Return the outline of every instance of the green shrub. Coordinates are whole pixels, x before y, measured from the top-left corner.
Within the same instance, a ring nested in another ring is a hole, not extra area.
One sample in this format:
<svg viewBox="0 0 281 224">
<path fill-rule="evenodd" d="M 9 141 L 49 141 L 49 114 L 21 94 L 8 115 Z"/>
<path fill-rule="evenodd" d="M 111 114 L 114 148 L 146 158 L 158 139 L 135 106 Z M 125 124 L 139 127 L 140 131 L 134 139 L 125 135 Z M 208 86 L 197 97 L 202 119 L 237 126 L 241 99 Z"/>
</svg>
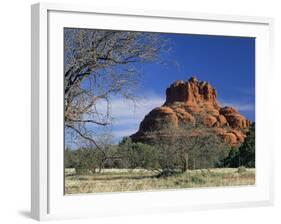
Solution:
<svg viewBox="0 0 281 224">
<path fill-rule="evenodd" d="M 203 184 L 207 182 L 200 176 L 195 175 L 197 176 L 192 176 L 191 179 L 192 182 L 196 184 Z"/>
<path fill-rule="evenodd" d="M 245 166 L 240 166 L 239 168 L 238 166 L 238 171 L 236 172 L 240 173 L 238 174 L 245 173 L 247 170 Z"/>
</svg>

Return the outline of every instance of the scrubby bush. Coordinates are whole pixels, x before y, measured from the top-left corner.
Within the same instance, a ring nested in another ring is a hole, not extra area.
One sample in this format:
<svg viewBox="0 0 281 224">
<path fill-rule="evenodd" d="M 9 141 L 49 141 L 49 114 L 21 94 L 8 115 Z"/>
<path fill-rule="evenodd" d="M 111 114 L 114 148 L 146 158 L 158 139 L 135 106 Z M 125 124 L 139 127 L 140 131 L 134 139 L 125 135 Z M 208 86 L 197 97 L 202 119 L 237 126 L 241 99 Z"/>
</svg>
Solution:
<svg viewBox="0 0 281 224">
<path fill-rule="evenodd" d="M 87 174 L 91 172 L 91 173 L 95 173 L 97 168 L 99 167 L 99 164 L 100 158 L 102 155 L 94 150 L 92 149 L 78 149 L 76 153 L 76 160 L 75 167 L 74 167 L 77 173 L 79 173 L 83 174 L 83 173 Z"/>
<path fill-rule="evenodd" d="M 64 155 L 64 167 L 67 168 L 74 168 L 76 163 L 75 160 L 75 151 L 68 148 L 66 148 Z"/>
<path fill-rule="evenodd" d="M 118 152 L 121 158 L 124 167 L 133 169 L 136 168 L 143 168 L 152 170 L 160 168 L 159 167 L 159 163 L 158 159 L 159 159 L 158 151 L 152 146 L 147 144 L 141 143 L 136 143 L 132 142 L 131 138 L 126 138 L 119 144 L 118 151 Z"/>
<path fill-rule="evenodd" d="M 240 166 L 239 168 L 238 166 L 238 171 L 236 172 L 240 173 L 238 174 L 245 173 L 247 170 L 245 166 Z"/>
</svg>

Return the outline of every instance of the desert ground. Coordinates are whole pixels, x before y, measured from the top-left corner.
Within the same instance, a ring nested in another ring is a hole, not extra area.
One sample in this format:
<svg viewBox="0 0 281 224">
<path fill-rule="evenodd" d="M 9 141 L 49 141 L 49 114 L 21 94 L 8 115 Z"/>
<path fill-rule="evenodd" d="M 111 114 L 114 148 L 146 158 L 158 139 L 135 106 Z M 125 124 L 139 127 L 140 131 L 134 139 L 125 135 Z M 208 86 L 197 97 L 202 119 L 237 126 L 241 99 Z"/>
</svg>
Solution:
<svg viewBox="0 0 281 224">
<path fill-rule="evenodd" d="M 231 186 L 254 185 L 255 183 L 255 168 L 214 168 L 216 169 L 211 169 L 189 170 L 185 172 L 166 177 L 157 178 L 155 173 L 152 171 L 148 171 L 144 169 L 105 169 L 98 173 L 92 174 L 78 175 L 75 173 L 75 169 L 65 169 L 65 194 L 95 193 L 108 192 L 142 191 L 166 189 L 194 188 L 207 187 Z"/>
</svg>

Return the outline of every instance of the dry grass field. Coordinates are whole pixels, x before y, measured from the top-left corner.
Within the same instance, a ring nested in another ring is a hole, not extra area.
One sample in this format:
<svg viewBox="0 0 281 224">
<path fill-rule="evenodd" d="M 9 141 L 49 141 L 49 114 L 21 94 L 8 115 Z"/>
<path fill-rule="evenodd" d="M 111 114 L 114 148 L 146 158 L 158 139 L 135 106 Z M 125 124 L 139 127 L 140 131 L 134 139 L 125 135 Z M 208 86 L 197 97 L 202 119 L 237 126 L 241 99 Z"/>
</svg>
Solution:
<svg viewBox="0 0 281 224">
<path fill-rule="evenodd" d="M 189 188 L 209 187 L 228 186 L 255 185 L 255 169 L 249 169 L 238 171 L 238 168 L 218 168 L 214 169 L 193 170 L 163 178 L 156 178 L 155 173 L 141 169 L 130 170 L 126 169 L 107 169 L 99 173 L 87 175 L 76 175 L 74 169 L 65 169 L 65 193 L 68 194 L 91 193 L 108 192 L 142 191 L 145 190 L 170 189 Z"/>
</svg>

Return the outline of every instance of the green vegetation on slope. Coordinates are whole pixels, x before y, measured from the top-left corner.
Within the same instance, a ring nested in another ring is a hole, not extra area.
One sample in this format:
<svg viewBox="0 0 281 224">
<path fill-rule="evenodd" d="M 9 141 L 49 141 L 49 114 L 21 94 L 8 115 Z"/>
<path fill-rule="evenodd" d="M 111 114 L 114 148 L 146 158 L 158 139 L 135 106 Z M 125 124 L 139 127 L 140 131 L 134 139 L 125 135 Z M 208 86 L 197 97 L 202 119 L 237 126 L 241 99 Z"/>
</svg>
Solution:
<svg viewBox="0 0 281 224">
<path fill-rule="evenodd" d="M 254 168 L 255 166 L 255 123 L 253 123 L 250 127 L 244 142 L 239 148 L 232 148 L 229 153 L 227 157 L 222 160 L 219 164 L 220 167 L 237 167 L 242 166 Z"/>
</svg>

